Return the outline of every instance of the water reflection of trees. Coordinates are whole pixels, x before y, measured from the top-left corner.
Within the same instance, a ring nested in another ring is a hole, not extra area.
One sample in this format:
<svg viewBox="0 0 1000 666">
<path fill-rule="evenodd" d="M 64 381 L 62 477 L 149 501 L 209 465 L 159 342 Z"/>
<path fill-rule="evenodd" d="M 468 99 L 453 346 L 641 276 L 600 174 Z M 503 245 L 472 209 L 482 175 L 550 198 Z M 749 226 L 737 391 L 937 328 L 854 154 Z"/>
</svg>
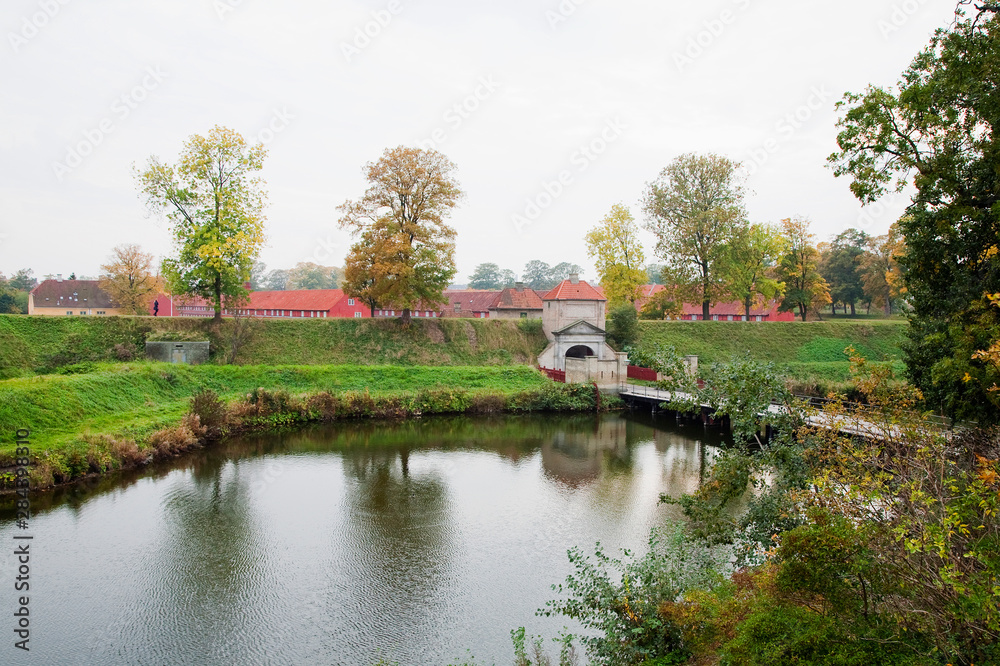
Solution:
<svg viewBox="0 0 1000 666">
<path fill-rule="evenodd" d="M 446 484 L 437 471 L 425 468 L 417 472 L 412 471 L 410 447 L 383 447 L 376 448 L 351 448 L 344 452 L 344 472 L 348 479 L 348 487 L 343 508 L 345 523 L 343 538 L 335 547 L 352 569 L 340 570 L 346 584 L 339 586 L 356 618 L 337 639 L 343 649 L 367 649 L 376 644 L 391 651 L 400 649 L 407 635 L 434 635 L 446 630 L 442 623 L 449 610 L 449 599 L 443 593 L 455 553 L 453 520 L 450 511 Z"/>
</svg>

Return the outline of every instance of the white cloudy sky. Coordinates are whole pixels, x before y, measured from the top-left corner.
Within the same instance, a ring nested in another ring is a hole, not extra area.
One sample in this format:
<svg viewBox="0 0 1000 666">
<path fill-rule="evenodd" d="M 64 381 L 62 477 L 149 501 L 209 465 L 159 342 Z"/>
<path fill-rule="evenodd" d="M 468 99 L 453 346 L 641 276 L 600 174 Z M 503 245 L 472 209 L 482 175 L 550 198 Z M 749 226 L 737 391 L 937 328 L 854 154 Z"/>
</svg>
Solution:
<svg viewBox="0 0 1000 666">
<path fill-rule="evenodd" d="M 115 244 L 134 241 L 160 257 L 171 252 L 167 224 L 147 214 L 135 190 L 132 168 L 152 155 L 174 161 L 185 138 L 220 124 L 267 141 L 268 244 L 261 257 L 271 269 L 303 261 L 340 265 L 351 239 L 336 226 L 336 205 L 363 192 L 362 166 L 393 145 L 432 145 L 455 161 L 467 198 L 451 219 L 458 232 L 458 281 L 463 281 L 478 263 L 490 261 L 519 272 L 529 259 L 579 262 L 593 275 L 582 237 L 618 201 L 641 219 L 638 203 L 646 183 L 681 152 L 718 152 L 751 165 L 748 205 L 752 221 L 773 222 L 792 215 L 808 216 L 820 241 L 852 225 L 882 234 L 907 202 L 900 198 L 863 210 L 824 162 L 835 147 L 835 103 L 845 91 L 892 84 L 935 29 L 950 24 L 956 0 L 844 0 L 818 3 L 788 0 L 707 0 L 703 2 L 615 0 L 142 0 L 2 0 L 0 70 L 4 87 L 0 118 L 0 272 L 31 267 L 37 276 L 52 273 L 95 275 Z M 562 191 L 550 199 L 544 186 L 562 175 Z"/>
</svg>

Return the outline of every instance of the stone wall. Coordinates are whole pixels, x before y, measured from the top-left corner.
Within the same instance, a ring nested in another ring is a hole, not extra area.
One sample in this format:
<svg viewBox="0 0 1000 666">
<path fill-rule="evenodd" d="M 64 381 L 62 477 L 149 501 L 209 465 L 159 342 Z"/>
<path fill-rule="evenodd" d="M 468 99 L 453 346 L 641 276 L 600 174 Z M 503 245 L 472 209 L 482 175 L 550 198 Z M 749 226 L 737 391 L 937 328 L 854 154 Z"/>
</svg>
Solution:
<svg viewBox="0 0 1000 666">
<path fill-rule="evenodd" d="M 206 363 L 209 359 L 210 343 L 206 341 L 191 342 L 187 341 L 158 341 L 145 343 L 146 355 L 151 360 L 163 362 L 196 365 Z"/>
</svg>

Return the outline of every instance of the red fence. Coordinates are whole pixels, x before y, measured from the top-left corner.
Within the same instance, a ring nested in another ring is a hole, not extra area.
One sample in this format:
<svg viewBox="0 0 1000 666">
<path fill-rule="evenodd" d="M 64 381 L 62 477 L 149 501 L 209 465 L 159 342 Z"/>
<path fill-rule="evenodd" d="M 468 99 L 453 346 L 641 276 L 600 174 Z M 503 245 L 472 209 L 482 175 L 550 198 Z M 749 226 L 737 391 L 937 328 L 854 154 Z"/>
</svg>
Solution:
<svg viewBox="0 0 1000 666">
<path fill-rule="evenodd" d="M 627 369 L 627 377 L 631 379 L 635 379 L 649 381 L 657 381 L 657 372 L 652 369 L 629 365 Z"/>
<path fill-rule="evenodd" d="M 566 375 L 565 371 L 560 371 L 560 370 L 541 367 L 538 368 L 547 375 L 551 379 L 558 382 L 565 383 L 566 381 Z"/>
</svg>

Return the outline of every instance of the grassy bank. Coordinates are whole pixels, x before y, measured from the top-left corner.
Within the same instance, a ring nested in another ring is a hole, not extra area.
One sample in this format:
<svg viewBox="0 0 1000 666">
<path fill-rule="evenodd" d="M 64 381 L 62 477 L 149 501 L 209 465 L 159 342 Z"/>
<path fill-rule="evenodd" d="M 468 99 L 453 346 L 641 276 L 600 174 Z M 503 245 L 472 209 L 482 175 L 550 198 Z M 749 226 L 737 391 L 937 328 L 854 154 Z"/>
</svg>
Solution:
<svg viewBox="0 0 1000 666">
<path fill-rule="evenodd" d="M 76 365 L 81 372 L 0 381 L 0 430 L 13 434 L 17 428 L 30 428 L 36 487 L 142 463 L 196 446 L 208 439 L 243 430 L 356 417 L 393 417 L 437 413 L 566 410 L 594 409 L 596 403 L 592 387 L 555 384 L 530 367 L 276 366 L 183 366 L 154 363 Z M 13 438 L 6 438 L 0 449 L 0 467 L 13 465 Z M 218 404 L 192 404 L 192 399 L 207 390 L 222 398 Z"/>
<path fill-rule="evenodd" d="M 792 381 L 793 388 L 799 391 L 821 395 L 832 389 L 841 389 L 850 380 L 849 361 L 844 351 L 850 345 L 867 360 L 891 362 L 897 371 L 903 371 L 901 346 L 904 340 L 907 322 L 900 320 L 866 321 L 841 320 L 824 322 L 787 322 L 773 323 L 650 321 L 640 321 L 641 336 L 638 347 L 648 348 L 655 344 L 672 345 L 680 354 L 698 354 L 700 364 L 729 361 L 734 355 L 749 352 L 755 359 L 772 362 L 779 366 Z"/>
<path fill-rule="evenodd" d="M 136 317 L 56 317 L 0 315 L 0 379 L 49 373 L 63 366 L 84 362 L 126 361 L 143 357 L 146 339 L 199 339 L 211 341 L 211 363 L 219 364 L 233 362 L 249 365 L 341 365 L 466 366 L 532 364 L 546 342 L 539 325 L 521 325 L 513 321 L 462 319 L 413 320 L 407 327 L 398 320 L 346 319 L 252 320 L 239 323 L 226 319 L 217 327 L 208 319 Z M 242 342 L 233 349 L 238 326 L 246 326 Z"/>
</svg>

